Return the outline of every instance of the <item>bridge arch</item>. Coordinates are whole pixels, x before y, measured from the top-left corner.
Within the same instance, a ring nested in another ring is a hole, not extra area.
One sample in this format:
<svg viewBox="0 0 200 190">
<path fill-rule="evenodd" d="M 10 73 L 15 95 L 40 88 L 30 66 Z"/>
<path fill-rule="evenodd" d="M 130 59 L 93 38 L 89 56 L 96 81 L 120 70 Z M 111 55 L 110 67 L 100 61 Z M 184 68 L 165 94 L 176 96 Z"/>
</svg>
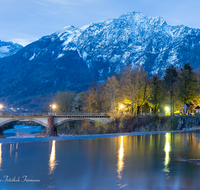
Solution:
<svg viewBox="0 0 200 190">
<path fill-rule="evenodd" d="M 88 118 L 69 118 L 65 119 L 56 123 L 53 124 L 55 125 L 53 126 L 58 127 L 63 124 L 71 121 L 88 121 L 93 123 L 97 122 L 97 120 Z"/>
<path fill-rule="evenodd" d="M 30 118 L 31 119 L 22 119 L 18 118 L 20 119 L 12 118 L 14 119 L 8 119 L 0 123 L 0 127 L 3 127 L 8 124 L 14 122 L 18 121 L 25 122 L 34 122 L 39 124 L 47 128 L 47 123 L 45 123 L 39 120 Z"/>
</svg>

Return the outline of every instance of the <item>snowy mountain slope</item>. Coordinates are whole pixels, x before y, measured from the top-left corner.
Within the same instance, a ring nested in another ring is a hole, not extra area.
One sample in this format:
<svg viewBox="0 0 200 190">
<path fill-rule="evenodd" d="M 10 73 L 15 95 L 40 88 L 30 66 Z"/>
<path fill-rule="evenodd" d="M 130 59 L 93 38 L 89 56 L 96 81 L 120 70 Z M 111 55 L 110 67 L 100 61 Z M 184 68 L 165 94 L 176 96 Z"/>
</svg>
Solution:
<svg viewBox="0 0 200 190">
<path fill-rule="evenodd" d="M 125 14 L 120 17 L 115 19 L 111 19 L 101 22 L 91 24 L 82 28 L 66 27 L 52 35 L 59 37 L 62 42 L 63 47 L 60 55 L 64 55 L 66 51 L 70 50 L 77 51 L 79 55 L 87 64 L 89 68 L 93 66 L 95 62 L 109 62 L 108 66 L 103 65 L 102 68 L 98 68 L 100 73 L 103 68 L 103 74 L 105 71 L 105 75 L 111 71 L 119 71 L 123 65 L 132 64 L 133 68 L 137 64 L 144 65 L 145 69 L 153 73 L 161 72 L 167 68 L 171 63 L 178 67 L 182 65 L 186 62 L 190 62 L 195 68 L 199 67 L 198 50 L 200 47 L 200 29 L 194 29 L 184 26 L 170 26 L 160 17 L 156 17 L 154 18 L 145 16 L 140 13 L 134 12 Z"/>
<path fill-rule="evenodd" d="M 1 87 L 0 95 L 1 99 L 5 99 L 11 102 L 18 100 L 19 104 L 23 105 L 22 99 L 29 99 L 33 97 L 57 92 L 59 90 L 71 90 L 79 92 L 87 89 L 91 82 L 95 80 L 98 82 L 104 81 L 108 76 L 112 76 L 116 72 L 120 72 L 126 64 L 131 64 L 133 68 L 138 64 L 144 66 L 144 68 L 152 74 L 157 73 L 162 75 L 164 70 L 171 64 L 177 67 L 182 66 L 185 62 L 190 62 L 193 68 L 195 69 L 200 67 L 200 30 L 191 28 L 184 26 L 170 26 L 160 17 L 149 17 L 136 12 L 131 12 L 114 19 L 110 19 L 100 22 L 93 23 L 83 27 L 68 26 L 48 36 L 45 36 L 23 48 L 13 55 L 0 59 L 0 63 L 1 79 L 0 83 Z"/>
<path fill-rule="evenodd" d="M 1 58 L 13 55 L 14 54 L 19 50 L 24 47 L 19 44 L 10 42 L 5 42 L 0 40 L 0 58 Z"/>
</svg>

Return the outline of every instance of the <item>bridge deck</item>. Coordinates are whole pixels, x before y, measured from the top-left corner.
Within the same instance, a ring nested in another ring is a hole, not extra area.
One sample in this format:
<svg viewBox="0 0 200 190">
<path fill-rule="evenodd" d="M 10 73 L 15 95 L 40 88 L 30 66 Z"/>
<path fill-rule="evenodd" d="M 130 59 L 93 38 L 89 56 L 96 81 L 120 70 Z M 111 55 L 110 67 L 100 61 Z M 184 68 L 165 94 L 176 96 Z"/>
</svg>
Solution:
<svg viewBox="0 0 200 190">
<path fill-rule="evenodd" d="M 110 116 L 105 114 L 65 114 L 67 115 L 61 114 L 46 114 L 32 113 L 18 114 L 20 113 L 15 113 L 13 114 L 0 114 L 0 118 L 6 118 L 10 117 L 14 118 L 18 118 L 21 117 L 19 118 L 41 117 L 46 117 L 44 118 L 51 116 L 53 116 L 55 118 L 110 118 Z"/>
<path fill-rule="evenodd" d="M 75 118 L 110 118 L 110 116 L 106 116 L 105 114 L 105 116 L 101 115 L 57 115 L 52 117 L 57 117 L 55 118 L 60 117 Z"/>
</svg>

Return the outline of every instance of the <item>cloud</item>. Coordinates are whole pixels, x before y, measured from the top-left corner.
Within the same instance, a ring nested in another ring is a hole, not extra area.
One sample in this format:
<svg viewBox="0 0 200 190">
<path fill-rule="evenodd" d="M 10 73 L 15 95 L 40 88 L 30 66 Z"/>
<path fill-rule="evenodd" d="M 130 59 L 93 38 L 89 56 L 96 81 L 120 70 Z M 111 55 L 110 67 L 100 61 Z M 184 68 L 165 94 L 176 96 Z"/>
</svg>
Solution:
<svg viewBox="0 0 200 190">
<path fill-rule="evenodd" d="M 28 39 L 20 38 L 14 38 L 16 39 L 11 39 L 12 42 L 17 43 L 23 46 L 25 46 L 39 39 L 35 38 Z"/>
</svg>

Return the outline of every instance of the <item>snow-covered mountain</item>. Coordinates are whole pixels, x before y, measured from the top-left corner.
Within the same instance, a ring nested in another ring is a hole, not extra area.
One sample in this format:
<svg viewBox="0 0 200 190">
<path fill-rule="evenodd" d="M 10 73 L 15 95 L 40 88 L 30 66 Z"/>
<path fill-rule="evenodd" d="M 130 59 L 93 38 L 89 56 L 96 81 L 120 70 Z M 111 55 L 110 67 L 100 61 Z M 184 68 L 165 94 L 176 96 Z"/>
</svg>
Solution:
<svg viewBox="0 0 200 190">
<path fill-rule="evenodd" d="M 99 75 L 105 74 L 105 76 L 112 71 L 119 72 L 125 64 L 130 64 L 134 67 L 136 64 L 143 65 L 145 69 L 153 73 L 160 73 L 164 70 L 171 64 L 172 64 L 178 67 L 189 61 L 194 68 L 199 68 L 200 30 L 187 27 L 182 25 L 180 26 L 171 26 L 166 23 L 162 17 L 148 17 L 137 12 L 131 12 L 114 19 L 109 19 L 105 21 L 90 24 L 81 28 L 77 28 L 72 26 L 64 28 L 50 36 L 53 40 L 58 39 L 62 42 L 62 46 L 58 55 L 57 59 L 65 55 L 66 51 L 76 51 L 79 55 L 87 64 L 88 68 L 97 66 L 95 63 L 99 62 L 98 67 Z M 101 63 L 107 63 L 106 65 Z"/>
<path fill-rule="evenodd" d="M 14 54 L 19 50 L 24 47 L 19 44 L 11 42 L 5 42 L 0 40 L 0 58 L 1 58 L 13 55 Z"/>
<path fill-rule="evenodd" d="M 112 76 L 116 72 L 120 72 L 126 64 L 131 64 L 133 68 L 138 64 L 143 65 L 146 70 L 152 74 L 157 73 L 162 75 L 164 70 L 171 64 L 175 65 L 176 67 L 183 66 L 184 63 L 190 62 L 193 68 L 196 69 L 200 67 L 200 29 L 195 29 L 184 26 L 171 26 L 166 23 L 162 17 L 149 17 L 137 12 L 132 12 L 123 15 L 118 18 L 110 19 L 100 22 L 93 23 L 83 27 L 68 26 L 48 36 L 45 36 L 23 48 L 13 55 L 0 60 L 0 65 L 1 77 L 0 84 L 1 86 L 0 97 L 6 97 L 9 101 L 13 101 L 28 98 L 30 101 L 26 101 L 26 105 L 30 105 L 31 95 L 33 97 L 57 92 L 59 90 L 70 90 L 79 91 L 86 90 L 90 84 L 94 79 L 98 82 L 104 81 L 108 76 Z M 20 105 L 25 102 L 20 101 Z"/>
</svg>

